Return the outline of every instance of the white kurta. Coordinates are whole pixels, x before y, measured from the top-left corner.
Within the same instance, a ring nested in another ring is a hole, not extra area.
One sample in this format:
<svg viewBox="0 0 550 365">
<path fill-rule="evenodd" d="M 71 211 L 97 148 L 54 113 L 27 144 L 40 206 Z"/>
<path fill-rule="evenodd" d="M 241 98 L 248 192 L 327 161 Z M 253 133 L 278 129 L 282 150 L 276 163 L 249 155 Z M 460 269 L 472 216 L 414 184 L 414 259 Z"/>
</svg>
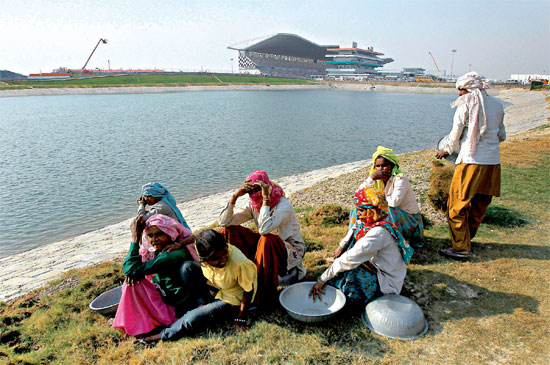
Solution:
<svg viewBox="0 0 550 365">
<path fill-rule="evenodd" d="M 389 206 L 392 207 L 399 208 L 411 214 L 416 214 L 420 212 L 412 186 L 406 176 L 401 176 L 401 177 L 392 175 L 384 187 L 384 192 Z M 375 182 L 370 176 L 360 185 L 359 190 L 368 186 L 373 187 Z"/>
<path fill-rule="evenodd" d="M 335 277 L 340 273 L 354 269 L 366 261 L 370 261 L 377 269 L 377 277 L 381 292 L 385 294 L 399 294 L 402 288 L 404 279 L 406 275 L 406 266 L 396 241 L 385 228 L 378 226 L 370 229 L 365 236 L 358 240 L 353 247 L 345 252 L 339 257 L 334 262 L 319 278 L 320 281 L 325 282 Z"/>
<path fill-rule="evenodd" d="M 260 212 L 256 212 L 250 203 L 243 209 L 234 212 L 234 205 L 228 203 L 220 214 L 218 221 L 219 225 L 223 227 L 239 225 L 253 219 L 260 234 L 265 235 L 270 233 L 278 235 L 285 243 L 288 255 L 287 268 L 289 270 L 297 266 L 300 271 L 300 280 L 305 274 L 305 270 L 302 265 L 302 260 L 305 253 L 305 246 L 300 231 L 300 226 L 291 203 L 286 198 L 281 197 L 279 203 L 271 209 L 267 206 L 262 206 Z"/>
<path fill-rule="evenodd" d="M 469 118 L 468 105 L 464 102 L 460 103 L 454 115 L 452 129 L 447 139 L 447 143 L 442 149 L 446 152 L 451 154 L 460 148 L 456 164 L 464 163 L 467 164 L 490 165 L 496 165 L 500 164 L 500 158 L 499 143 L 506 139 L 506 133 L 503 121 L 504 117 L 503 105 L 495 98 L 482 91 L 484 99 L 487 122 L 487 127 L 484 135 L 482 135 L 477 143 L 476 150 L 473 156 L 467 156 L 470 146 L 467 141 Z M 479 111 L 479 125 L 483 120 L 483 110 L 480 106 Z"/>
</svg>

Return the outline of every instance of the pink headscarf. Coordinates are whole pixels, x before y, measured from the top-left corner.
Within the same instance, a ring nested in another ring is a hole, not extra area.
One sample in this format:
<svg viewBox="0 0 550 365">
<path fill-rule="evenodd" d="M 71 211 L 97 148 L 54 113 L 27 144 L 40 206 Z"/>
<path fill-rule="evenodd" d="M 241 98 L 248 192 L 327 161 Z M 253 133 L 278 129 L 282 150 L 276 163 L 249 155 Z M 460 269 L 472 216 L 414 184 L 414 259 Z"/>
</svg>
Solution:
<svg viewBox="0 0 550 365">
<path fill-rule="evenodd" d="M 456 89 L 465 89 L 470 92 L 461 96 L 451 104 L 452 109 L 464 103 L 467 105 L 469 114 L 469 120 L 467 142 L 469 145 L 469 156 L 471 156 L 475 153 L 478 140 L 486 133 L 487 124 L 483 94 L 480 91 L 491 87 L 490 83 L 487 79 L 475 72 L 469 72 L 458 78 L 456 84 Z M 480 124 L 479 121 L 480 104 L 483 111 L 484 120 Z M 478 127 L 479 129 L 479 133 L 477 133 Z"/>
<path fill-rule="evenodd" d="M 142 257 L 142 262 L 148 261 L 154 257 L 154 250 L 147 236 L 147 229 L 152 226 L 154 226 L 169 236 L 173 242 L 178 242 L 190 236 L 193 233 L 176 220 L 167 216 L 160 214 L 154 214 L 146 221 L 146 225 L 142 237 L 142 243 L 140 247 L 139 252 Z"/>
<path fill-rule="evenodd" d="M 270 196 L 270 210 L 280 202 L 280 198 L 284 196 L 284 192 L 282 188 L 277 184 L 270 181 L 266 172 L 262 170 L 255 170 L 246 177 L 245 181 L 248 180 L 252 183 L 259 181 L 262 181 L 267 184 L 272 188 Z M 253 208 L 258 212 L 259 212 L 263 202 L 262 191 L 258 191 L 251 194 L 249 192 L 250 202 Z"/>
</svg>

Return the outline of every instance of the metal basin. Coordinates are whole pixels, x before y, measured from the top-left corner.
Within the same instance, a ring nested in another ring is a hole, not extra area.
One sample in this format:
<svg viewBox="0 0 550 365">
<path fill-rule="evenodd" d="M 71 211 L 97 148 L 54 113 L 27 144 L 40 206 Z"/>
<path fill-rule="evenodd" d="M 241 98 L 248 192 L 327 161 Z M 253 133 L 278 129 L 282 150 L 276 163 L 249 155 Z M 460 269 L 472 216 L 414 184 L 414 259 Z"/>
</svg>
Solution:
<svg viewBox="0 0 550 365">
<path fill-rule="evenodd" d="M 365 310 L 362 314 L 362 319 L 369 329 L 376 333 L 390 338 L 407 339 L 415 339 L 423 335 L 428 329 L 428 324 L 423 314 L 422 310 L 415 302 L 408 298 L 394 294 L 389 294 L 380 297 L 373 301 L 367 304 Z"/>
<path fill-rule="evenodd" d="M 448 161 L 454 164 L 455 163 L 457 158 L 458 158 L 458 152 L 454 152 L 453 154 L 447 155 L 444 158 Z M 437 149 L 440 150 L 441 150 L 446 143 L 447 143 L 448 135 L 446 135 L 440 139 L 437 145 Z"/>
<path fill-rule="evenodd" d="M 118 286 L 108 291 L 103 293 L 92 301 L 89 306 L 89 308 L 103 315 L 108 315 L 116 313 L 120 300 L 122 293 L 122 286 Z"/>
<path fill-rule="evenodd" d="M 346 302 L 346 298 L 342 291 L 326 284 L 323 288 L 324 294 L 320 300 L 313 302 L 312 298 L 308 297 L 310 291 L 315 282 L 301 282 L 290 286 L 283 290 L 280 295 L 279 300 L 281 304 L 292 318 L 304 322 L 311 323 L 324 321 L 336 315 L 339 310 L 343 308 Z"/>
</svg>

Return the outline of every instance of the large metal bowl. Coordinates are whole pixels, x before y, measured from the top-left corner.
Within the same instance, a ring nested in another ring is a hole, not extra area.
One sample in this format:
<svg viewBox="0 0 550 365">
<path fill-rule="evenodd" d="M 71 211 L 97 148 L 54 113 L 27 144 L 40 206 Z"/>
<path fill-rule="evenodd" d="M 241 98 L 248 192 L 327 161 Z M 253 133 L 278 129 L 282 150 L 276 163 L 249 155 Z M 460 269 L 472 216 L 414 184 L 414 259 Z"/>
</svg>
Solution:
<svg viewBox="0 0 550 365">
<path fill-rule="evenodd" d="M 279 297 L 279 301 L 291 317 L 299 321 L 310 323 L 319 322 L 326 320 L 336 315 L 339 310 L 343 308 L 346 302 L 346 298 L 342 291 L 326 284 L 323 288 L 324 294 L 321 299 L 314 302 L 309 296 L 310 291 L 315 282 L 301 282 L 290 286 L 283 290 Z"/>
<path fill-rule="evenodd" d="M 415 302 L 408 298 L 394 294 L 389 294 L 380 297 L 373 301 L 367 304 L 365 310 L 362 314 L 362 319 L 367 327 L 376 333 L 391 338 L 395 338 L 407 340 L 410 339 L 415 339 L 423 335 L 428 329 L 428 323 L 425 318 L 422 310 Z"/>
<path fill-rule="evenodd" d="M 458 158 L 458 152 L 454 152 L 454 153 L 445 156 L 444 158 L 448 161 L 454 164 L 455 163 L 457 158 Z M 447 142 L 448 136 L 447 134 L 446 136 L 442 137 L 437 144 L 437 149 L 440 150 L 444 147 Z"/>
<path fill-rule="evenodd" d="M 89 306 L 89 308 L 103 315 L 111 315 L 117 311 L 120 300 L 122 293 L 122 286 L 118 286 L 108 291 L 103 293 L 92 301 Z"/>
</svg>

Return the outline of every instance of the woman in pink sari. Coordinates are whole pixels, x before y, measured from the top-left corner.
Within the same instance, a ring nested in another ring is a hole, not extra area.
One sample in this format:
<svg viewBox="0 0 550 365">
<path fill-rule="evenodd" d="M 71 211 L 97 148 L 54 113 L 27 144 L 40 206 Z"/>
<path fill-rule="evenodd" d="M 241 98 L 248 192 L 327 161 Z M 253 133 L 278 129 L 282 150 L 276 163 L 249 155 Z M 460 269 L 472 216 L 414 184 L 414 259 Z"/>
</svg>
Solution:
<svg viewBox="0 0 550 365">
<path fill-rule="evenodd" d="M 200 265 L 193 261 L 191 254 L 184 246 L 194 240 L 193 234 L 179 222 L 169 217 L 158 214 L 150 217 L 147 221 L 142 217 L 138 217 L 131 223 L 132 241 L 128 254 L 123 262 L 123 270 L 126 277 L 122 290 L 122 295 L 112 328 L 119 328 L 128 335 L 135 336 L 142 335 L 171 324 L 176 320 L 177 316 L 193 308 L 197 305 L 196 301 L 201 294 L 201 290 L 193 290 L 202 286 L 206 281 L 201 272 Z M 151 246 L 153 255 L 151 259 L 144 261 L 145 252 L 140 252 L 140 243 L 143 232 L 143 241 Z M 152 276 L 151 281 L 146 278 Z"/>
</svg>

